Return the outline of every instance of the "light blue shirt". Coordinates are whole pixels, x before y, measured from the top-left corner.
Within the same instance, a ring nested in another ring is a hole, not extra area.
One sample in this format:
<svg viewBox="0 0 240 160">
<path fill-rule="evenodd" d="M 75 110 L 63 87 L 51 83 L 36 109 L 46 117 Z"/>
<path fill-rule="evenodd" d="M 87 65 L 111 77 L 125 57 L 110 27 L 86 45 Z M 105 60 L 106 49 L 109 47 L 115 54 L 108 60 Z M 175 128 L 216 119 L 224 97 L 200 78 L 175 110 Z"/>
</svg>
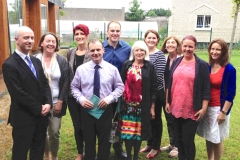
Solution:
<svg viewBox="0 0 240 160">
<path fill-rule="evenodd" d="M 27 57 L 28 55 L 29 59 L 31 59 L 29 55 L 30 54 L 27 55 L 23 54 L 23 53 L 16 49 L 15 52 L 24 60 L 27 65 L 29 65 L 27 60 L 26 59 L 26 55 Z"/>
<path fill-rule="evenodd" d="M 122 81 L 119 73 L 117 68 L 109 63 L 103 60 L 99 63 L 100 69 L 99 67 L 100 81 L 100 98 L 106 100 L 109 104 L 113 102 L 117 102 L 118 98 L 122 95 L 124 89 L 124 85 Z M 94 80 L 94 74 L 95 70 L 94 68 L 96 64 L 92 61 L 90 61 L 78 67 L 76 71 L 75 75 L 71 84 L 71 88 L 73 96 L 81 105 L 83 100 L 89 100 L 93 94 Z"/>
</svg>

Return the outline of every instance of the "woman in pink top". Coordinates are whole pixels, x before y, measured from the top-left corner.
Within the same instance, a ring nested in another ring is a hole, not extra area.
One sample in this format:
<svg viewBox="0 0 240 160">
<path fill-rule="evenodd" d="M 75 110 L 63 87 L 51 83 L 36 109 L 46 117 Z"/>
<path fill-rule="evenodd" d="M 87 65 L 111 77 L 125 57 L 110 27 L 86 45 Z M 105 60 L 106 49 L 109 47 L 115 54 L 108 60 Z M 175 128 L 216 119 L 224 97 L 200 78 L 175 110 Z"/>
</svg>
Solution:
<svg viewBox="0 0 240 160">
<path fill-rule="evenodd" d="M 205 115 L 202 120 L 199 124 L 197 131 L 198 135 L 206 139 L 206 143 L 208 158 L 210 160 L 220 160 L 222 156 L 223 152 L 223 141 L 229 134 L 230 112 L 236 92 L 236 70 L 229 62 L 229 58 L 228 47 L 225 41 L 221 39 L 214 39 L 210 44 L 208 48 L 209 56 L 210 81 L 211 85 L 210 93 L 211 97 L 208 106 L 209 106 Z"/>
<path fill-rule="evenodd" d="M 196 49 L 197 39 L 193 36 L 190 35 L 185 37 L 182 41 L 182 50 L 183 56 L 178 58 L 174 60 L 170 70 L 169 82 L 168 82 L 166 90 L 166 112 L 171 113 L 174 117 L 174 125 L 175 131 L 174 133 L 177 141 L 177 145 L 179 152 L 178 156 L 179 160 L 195 160 L 195 153 L 196 153 L 194 140 L 196 131 L 198 125 L 198 121 L 202 118 L 206 111 L 209 98 L 210 100 L 210 87 L 208 65 L 206 62 L 197 57 L 194 53 Z"/>
</svg>

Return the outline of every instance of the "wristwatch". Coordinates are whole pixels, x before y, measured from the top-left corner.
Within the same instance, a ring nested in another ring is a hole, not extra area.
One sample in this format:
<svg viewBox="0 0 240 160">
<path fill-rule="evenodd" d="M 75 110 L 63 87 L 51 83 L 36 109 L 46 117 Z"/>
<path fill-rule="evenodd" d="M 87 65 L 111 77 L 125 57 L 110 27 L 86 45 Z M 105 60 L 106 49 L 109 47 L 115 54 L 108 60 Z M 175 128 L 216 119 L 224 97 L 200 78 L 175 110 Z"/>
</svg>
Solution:
<svg viewBox="0 0 240 160">
<path fill-rule="evenodd" d="M 225 115 L 227 114 L 227 112 L 223 110 L 220 111 Z"/>
</svg>

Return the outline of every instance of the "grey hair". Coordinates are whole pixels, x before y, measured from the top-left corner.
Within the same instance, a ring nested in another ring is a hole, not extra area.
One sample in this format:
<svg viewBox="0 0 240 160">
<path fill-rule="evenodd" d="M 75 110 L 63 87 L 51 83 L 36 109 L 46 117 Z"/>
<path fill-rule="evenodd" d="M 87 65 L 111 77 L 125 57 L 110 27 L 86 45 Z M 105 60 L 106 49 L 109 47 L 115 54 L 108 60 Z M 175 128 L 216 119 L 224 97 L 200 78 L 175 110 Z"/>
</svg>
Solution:
<svg viewBox="0 0 240 160">
<path fill-rule="evenodd" d="M 137 47 L 145 51 L 146 53 L 144 59 L 144 60 L 148 60 L 149 61 L 150 60 L 149 55 L 149 50 L 145 42 L 143 41 L 136 41 L 133 45 L 131 49 L 131 51 L 129 59 L 130 61 L 134 60 L 134 54 L 133 53 L 135 48 Z"/>
<path fill-rule="evenodd" d="M 32 32 L 32 29 L 27 26 L 22 26 L 18 28 L 15 32 L 15 38 L 18 38 L 20 34 L 20 32 L 22 32 L 24 30 L 31 30 Z"/>
</svg>

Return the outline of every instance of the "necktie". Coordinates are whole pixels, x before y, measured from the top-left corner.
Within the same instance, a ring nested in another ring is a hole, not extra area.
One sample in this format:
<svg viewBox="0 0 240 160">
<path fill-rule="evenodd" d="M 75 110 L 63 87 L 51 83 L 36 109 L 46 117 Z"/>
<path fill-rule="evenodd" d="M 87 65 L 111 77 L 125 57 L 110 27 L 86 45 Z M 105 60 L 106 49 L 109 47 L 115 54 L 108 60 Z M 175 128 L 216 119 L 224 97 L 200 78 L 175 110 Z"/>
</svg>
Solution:
<svg viewBox="0 0 240 160">
<path fill-rule="evenodd" d="M 26 56 L 25 59 L 27 60 L 28 64 L 28 65 L 30 69 L 33 73 L 36 78 L 37 78 L 37 76 L 35 68 L 32 62 L 28 56 Z"/>
<path fill-rule="evenodd" d="M 99 70 L 97 70 L 101 67 L 98 65 L 97 65 L 93 68 L 95 69 L 94 78 L 94 89 L 93 93 L 100 98 L 100 79 Z"/>
</svg>

